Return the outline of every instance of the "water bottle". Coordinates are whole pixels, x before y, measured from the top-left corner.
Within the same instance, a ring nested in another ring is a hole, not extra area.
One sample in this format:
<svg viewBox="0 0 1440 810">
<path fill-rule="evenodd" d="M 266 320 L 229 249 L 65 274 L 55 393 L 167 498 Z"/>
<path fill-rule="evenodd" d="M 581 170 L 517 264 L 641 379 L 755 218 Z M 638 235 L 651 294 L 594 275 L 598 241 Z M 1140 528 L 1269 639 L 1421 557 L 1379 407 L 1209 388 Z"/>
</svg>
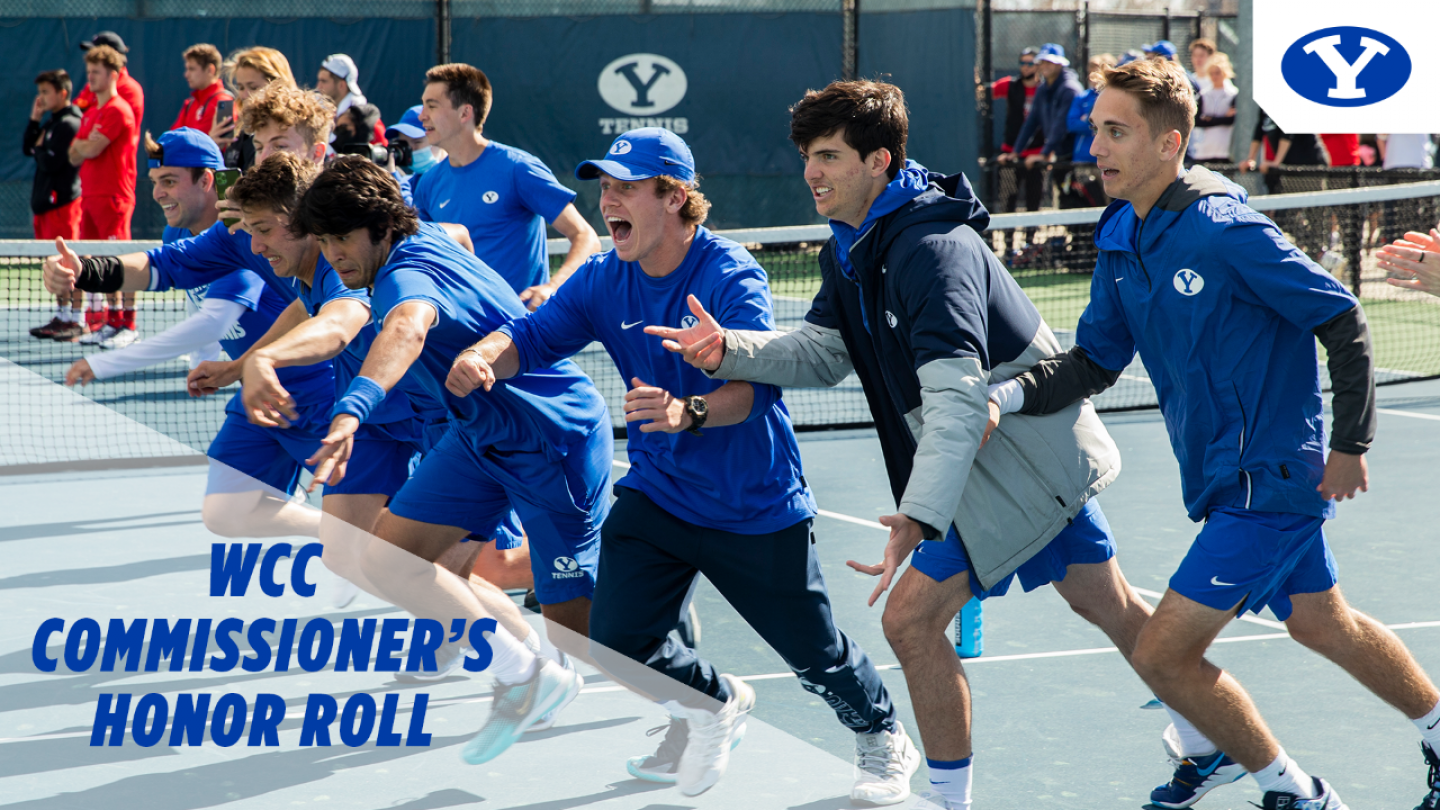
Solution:
<svg viewBox="0 0 1440 810">
<path fill-rule="evenodd" d="M 983 653 L 983 614 L 981 601 L 973 597 L 957 615 L 955 621 L 955 647 L 957 655 L 961 658 L 979 658 Z"/>
</svg>

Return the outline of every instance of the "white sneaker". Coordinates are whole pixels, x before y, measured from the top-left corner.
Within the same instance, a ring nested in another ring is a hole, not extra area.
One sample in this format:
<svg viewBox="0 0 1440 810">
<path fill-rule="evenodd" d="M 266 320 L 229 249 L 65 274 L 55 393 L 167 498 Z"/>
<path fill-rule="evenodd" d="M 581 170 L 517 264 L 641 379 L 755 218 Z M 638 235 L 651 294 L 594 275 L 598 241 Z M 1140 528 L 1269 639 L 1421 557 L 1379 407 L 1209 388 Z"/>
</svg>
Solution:
<svg viewBox="0 0 1440 810">
<path fill-rule="evenodd" d="M 103 339 L 99 342 L 100 347 L 107 350 L 116 349 L 122 349 L 138 341 L 139 338 L 137 330 L 126 328 L 116 329 L 110 337 Z M 106 326 L 107 329 L 113 328 Z"/>
<path fill-rule="evenodd" d="M 99 345 L 112 338 L 119 333 L 119 329 L 106 323 L 99 331 L 90 332 L 79 338 L 76 342 L 83 345 Z"/>
<path fill-rule="evenodd" d="M 578 673 L 547 659 L 540 659 L 538 668 L 531 680 L 521 684 L 509 685 L 496 681 L 490 717 L 474 738 L 462 748 L 462 759 L 470 764 L 482 764 L 500 755 L 543 715 L 570 699 L 580 689 L 581 681 Z"/>
<path fill-rule="evenodd" d="M 857 780 L 850 794 L 852 800 L 879 805 L 897 804 L 911 797 L 910 778 L 919 769 L 920 753 L 908 736 L 900 723 L 896 721 L 895 732 L 856 733 L 855 767 Z"/>
<path fill-rule="evenodd" d="M 578 689 L 558 706 L 540 717 L 533 726 L 527 729 L 526 733 L 545 731 L 552 728 L 559 713 L 578 697 L 579 689 Z M 576 671 L 572 659 L 561 651 L 561 662 L 565 669 L 573 673 Z M 583 678 L 577 674 L 576 677 L 580 679 L 581 684 L 583 688 Z"/>
<path fill-rule="evenodd" d="M 755 691 L 743 681 L 727 673 L 721 676 L 732 696 L 718 712 L 683 706 L 688 727 L 688 738 L 677 775 L 677 783 L 683 795 L 694 796 L 703 793 L 715 785 L 725 772 L 735 736 L 743 732 L 745 720 L 755 704 Z"/>
</svg>

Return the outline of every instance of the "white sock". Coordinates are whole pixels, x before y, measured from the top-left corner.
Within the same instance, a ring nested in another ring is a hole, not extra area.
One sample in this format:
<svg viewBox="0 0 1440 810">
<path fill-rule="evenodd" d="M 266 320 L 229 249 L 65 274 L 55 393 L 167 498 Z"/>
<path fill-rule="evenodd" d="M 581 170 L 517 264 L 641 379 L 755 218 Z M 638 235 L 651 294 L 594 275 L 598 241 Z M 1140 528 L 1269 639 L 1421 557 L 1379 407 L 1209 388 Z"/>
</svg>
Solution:
<svg viewBox="0 0 1440 810">
<path fill-rule="evenodd" d="M 1440 702 L 1427 715 L 1413 721 L 1425 740 L 1435 752 L 1440 753 Z"/>
<path fill-rule="evenodd" d="M 1186 719 L 1168 705 L 1163 705 L 1178 733 L 1182 755 L 1186 757 L 1207 756 L 1215 753 L 1219 749 L 1208 738 Z"/>
<path fill-rule="evenodd" d="M 1277 792 L 1293 794 L 1302 799 L 1315 798 L 1312 778 L 1281 749 L 1278 756 L 1269 766 L 1253 774 L 1262 792 Z"/>
<path fill-rule="evenodd" d="M 555 661 L 563 666 L 565 662 L 564 654 L 560 651 L 549 641 L 548 637 L 538 631 L 533 630 L 524 640 L 524 645 L 534 654 Z"/>
<path fill-rule="evenodd" d="M 956 810 L 971 810 L 971 793 L 973 778 L 973 756 L 957 761 L 939 761 L 927 758 L 927 763 L 931 785 L 934 791 L 944 798 L 947 804 Z"/>
<path fill-rule="evenodd" d="M 54 317 L 63 321 L 67 320 L 69 318 L 70 308 L 64 304 L 59 304 Z"/>
<path fill-rule="evenodd" d="M 498 626 L 488 639 L 492 652 L 492 659 L 489 669 L 499 682 L 511 685 L 527 681 L 534 677 L 539 659 L 521 642 L 502 626 Z"/>
<path fill-rule="evenodd" d="M 83 321 L 83 306 L 71 308 L 61 316 L 63 320 L 73 323 L 77 323 Z"/>
</svg>

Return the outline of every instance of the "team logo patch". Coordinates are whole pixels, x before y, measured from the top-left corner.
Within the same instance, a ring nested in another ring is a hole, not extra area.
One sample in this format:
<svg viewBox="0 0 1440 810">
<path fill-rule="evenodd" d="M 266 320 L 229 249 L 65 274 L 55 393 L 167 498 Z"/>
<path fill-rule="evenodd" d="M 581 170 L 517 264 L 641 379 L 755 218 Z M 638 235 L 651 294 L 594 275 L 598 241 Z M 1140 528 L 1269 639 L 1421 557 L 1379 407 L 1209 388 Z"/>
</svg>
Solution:
<svg viewBox="0 0 1440 810">
<path fill-rule="evenodd" d="M 889 326 L 893 329 L 897 327 L 898 321 L 895 315 L 891 311 L 886 311 L 885 316 Z"/>
<path fill-rule="evenodd" d="M 656 116 L 680 104 L 689 88 L 685 73 L 677 63 L 667 57 L 646 53 L 637 53 L 620 57 L 605 66 L 598 77 L 598 91 L 604 101 L 613 108 L 628 115 Z"/>
<path fill-rule="evenodd" d="M 1281 63 L 1281 73 L 1285 82 L 1293 91 L 1310 101 L 1332 107 L 1359 107 L 1378 103 L 1395 95 L 1407 84 L 1412 73 L 1412 60 L 1407 50 L 1394 38 L 1373 29 L 1349 26 L 1320 29 L 1301 37 L 1286 50 Z"/>
<path fill-rule="evenodd" d="M 614 143 L 609 151 L 610 154 L 615 155 L 623 155 L 629 153 L 632 149 L 632 145 L 629 141 L 623 140 L 619 140 Z"/>
<path fill-rule="evenodd" d="M 481 196 L 484 203 L 491 204 L 495 203 L 499 197 L 498 193 L 494 191 L 487 191 Z"/>
<path fill-rule="evenodd" d="M 682 318 L 680 323 L 682 329 L 689 329 L 698 325 L 698 319 L 692 315 L 687 315 Z"/>
<path fill-rule="evenodd" d="M 1174 275 L 1173 283 L 1176 290 L 1186 296 L 1193 296 L 1199 293 L 1204 287 L 1204 279 L 1197 273 L 1190 269 L 1182 269 Z"/>
<path fill-rule="evenodd" d="M 577 571 L 579 567 L 578 561 L 570 557 L 559 557 L 554 560 L 553 564 L 556 570 L 563 573 L 569 573 Z"/>
</svg>

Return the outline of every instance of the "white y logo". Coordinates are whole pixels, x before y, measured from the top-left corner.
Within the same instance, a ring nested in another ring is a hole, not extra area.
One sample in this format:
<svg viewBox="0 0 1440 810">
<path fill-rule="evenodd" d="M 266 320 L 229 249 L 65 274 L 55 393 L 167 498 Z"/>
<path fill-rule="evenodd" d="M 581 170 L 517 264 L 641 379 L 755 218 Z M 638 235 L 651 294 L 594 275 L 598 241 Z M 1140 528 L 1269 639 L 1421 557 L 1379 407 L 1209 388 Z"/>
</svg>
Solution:
<svg viewBox="0 0 1440 810">
<path fill-rule="evenodd" d="M 1358 99 L 1366 97 L 1365 90 L 1357 86 L 1356 81 L 1359 75 L 1368 65 L 1376 54 L 1386 55 L 1390 52 L 1388 46 L 1370 37 L 1360 37 L 1360 44 L 1365 50 L 1353 64 L 1346 61 L 1336 48 L 1341 42 L 1341 36 L 1337 34 L 1319 38 L 1310 42 L 1304 46 L 1304 51 L 1318 56 L 1332 72 L 1335 76 L 1337 86 L 1328 90 L 1328 97 L 1343 99 Z"/>
<path fill-rule="evenodd" d="M 1175 274 L 1173 284 L 1177 291 L 1186 296 L 1193 296 L 1199 293 L 1204 287 L 1204 278 L 1191 269 L 1182 269 Z"/>
</svg>

